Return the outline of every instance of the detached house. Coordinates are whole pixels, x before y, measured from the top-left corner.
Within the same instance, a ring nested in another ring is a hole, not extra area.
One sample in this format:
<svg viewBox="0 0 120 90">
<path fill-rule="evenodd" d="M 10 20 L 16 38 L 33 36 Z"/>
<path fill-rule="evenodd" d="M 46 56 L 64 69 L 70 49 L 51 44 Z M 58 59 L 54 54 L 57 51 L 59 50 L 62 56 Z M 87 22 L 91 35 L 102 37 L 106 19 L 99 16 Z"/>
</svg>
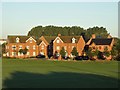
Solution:
<svg viewBox="0 0 120 90">
<path fill-rule="evenodd" d="M 109 52 L 110 50 L 111 52 L 114 42 L 114 38 L 112 38 L 109 34 L 107 38 L 97 38 L 95 34 L 93 34 L 89 41 L 85 44 L 90 46 L 88 47 L 91 47 L 93 51 L 94 50 L 96 49 L 99 50 L 101 53 L 104 52 L 105 48 L 107 48 Z M 107 56 L 107 59 L 111 59 L 111 54 L 108 58 Z"/>
<path fill-rule="evenodd" d="M 95 34 L 93 34 L 91 38 L 88 40 L 85 39 L 83 35 L 77 36 L 61 36 L 61 34 L 58 34 L 58 36 L 41 36 L 37 41 L 34 37 L 26 36 L 8 36 L 6 48 L 7 56 L 10 57 L 19 57 L 17 58 L 23 57 L 23 54 L 20 54 L 19 51 L 20 49 L 24 49 L 26 47 L 28 50 L 26 56 L 26 57 L 30 57 L 35 56 L 39 54 L 45 55 L 46 57 L 46 58 L 50 56 L 52 56 L 56 53 L 58 53 L 59 56 L 60 54 L 60 50 L 61 50 L 63 46 L 66 52 L 67 56 L 72 57 L 72 54 L 71 53 L 74 47 L 76 47 L 77 51 L 78 51 L 78 55 L 81 56 L 84 54 L 85 49 L 86 45 L 89 49 L 90 46 L 93 50 L 97 48 L 100 52 L 103 52 L 105 47 L 107 47 L 109 51 L 111 51 L 113 46 L 114 40 L 109 34 L 108 38 L 96 38 Z M 110 59 L 111 59 L 111 55 L 110 57 L 107 58 Z"/>
</svg>

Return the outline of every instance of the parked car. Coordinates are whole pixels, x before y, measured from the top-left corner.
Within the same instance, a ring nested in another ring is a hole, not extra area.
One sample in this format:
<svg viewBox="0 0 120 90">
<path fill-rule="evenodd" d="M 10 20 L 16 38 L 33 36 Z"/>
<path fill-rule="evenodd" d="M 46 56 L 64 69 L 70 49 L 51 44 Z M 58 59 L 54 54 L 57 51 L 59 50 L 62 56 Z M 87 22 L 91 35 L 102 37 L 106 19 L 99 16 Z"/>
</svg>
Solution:
<svg viewBox="0 0 120 90">
<path fill-rule="evenodd" d="M 63 57 L 63 59 L 67 60 L 70 59 L 68 56 L 67 57 Z"/>
<path fill-rule="evenodd" d="M 76 55 L 75 60 L 82 60 L 83 59 L 82 56 L 77 56 Z"/>
<path fill-rule="evenodd" d="M 45 58 L 45 55 L 40 54 L 35 57 L 37 58 Z"/>
<path fill-rule="evenodd" d="M 75 60 L 89 60 L 89 57 L 87 56 L 77 56 L 76 55 Z"/>
<path fill-rule="evenodd" d="M 82 56 L 83 60 L 89 60 L 89 57 L 87 56 Z"/>
</svg>

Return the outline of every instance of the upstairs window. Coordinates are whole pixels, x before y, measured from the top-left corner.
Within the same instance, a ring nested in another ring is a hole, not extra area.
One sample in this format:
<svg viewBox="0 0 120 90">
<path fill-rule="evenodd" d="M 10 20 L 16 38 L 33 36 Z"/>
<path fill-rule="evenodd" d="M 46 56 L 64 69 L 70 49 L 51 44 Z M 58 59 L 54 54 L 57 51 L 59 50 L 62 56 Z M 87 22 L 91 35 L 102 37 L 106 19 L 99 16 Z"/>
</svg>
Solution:
<svg viewBox="0 0 120 90">
<path fill-rule="evenodd" d="M 22 49 L 22 45 L 21 46 L 20 44 L 19 49 Z"/>
<path fill-rule="evenodd" d="M 60 50 L 60 46 L 58 46 L 57 45 L 56 50 Z"/>
<path fill-rule="evenodd" d="M 42 44 L 41 49 L 44 49 L 44 45 L 43 46 Z"/>
<path fill-rule="evenodd" d="M 72 43 L 75 43 L 75 39 L 76 40 L 73 36 L 72 41 Z"/>
<path fill-rule="evenodd" d="M 12 45 L 12 50 L 16 50 L 16 45 Z"/>
<path fill-rule="evenodd" d="M 60 43 L 59 39 L 58 41 L 57 39 L 57 43 Z"/>
<path fill-rule="evenodd" d="M 33 47 L 34 51 L 36 47 L 35 46 L 34 44 Z"/>
<path fill-rule="evenodd" d="M 30 43 L 32 43 L 32 39 L 30 39 Z"/>
<path fill-rule="evenodd" d="M 16 43 L 19 43 L 19 38 L 17 36 L 16 41 Z"/>
</svg>

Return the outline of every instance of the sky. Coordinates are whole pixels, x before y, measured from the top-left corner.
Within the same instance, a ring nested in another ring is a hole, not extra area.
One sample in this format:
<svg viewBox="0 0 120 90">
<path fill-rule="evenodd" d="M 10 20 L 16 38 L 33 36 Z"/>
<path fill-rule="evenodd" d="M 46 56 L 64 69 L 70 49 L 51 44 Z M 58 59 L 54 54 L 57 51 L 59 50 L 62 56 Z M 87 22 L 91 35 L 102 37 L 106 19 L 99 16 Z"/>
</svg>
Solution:
<svg viewBox="0 0 120 90">
<path fill-rule="evenodd" d="M 0 20 L 0 24 L 2 24 L 1 32 L 0 32 L 2 36 L 0 36 L 0 38 L 7 38 L 7 35 L 27 35 L 28 32 L 34 27 L 40 25 L 45 26 L 49 25 L 62 26 L 79 26 L 86 29 L 90 27 L 98 26 L 101 27 L 105 27 L 110 34 L 115 37 L 118 37 L 118 4 L 117 0 L 113 2 L 110 0 L 112 2 L 105 1 L 107 2 L 95 2 L 95 0 L 92 1 L 92 0 L 88 2 L 85 0 L 85 2 L 79 2 L 76 0 L 76 2 L 72 2 L 72 0 L 70 0 L 66 2 L 55 2 L 55 0 L 53 0 L 50 2 L 48 2 L 45 0 L 47 2 L 39 2 L 36 0 L 33 3 L 32 0 L 24 2 L 18 2 L 14 0 L 8 1 L 9 0 L 4 0 L 0 6 L 3 9 L 0 9 L 2 12 L 2 16 L 0 13 L 0 18 L 1 16 L 2 20 Z"/>
</svg>

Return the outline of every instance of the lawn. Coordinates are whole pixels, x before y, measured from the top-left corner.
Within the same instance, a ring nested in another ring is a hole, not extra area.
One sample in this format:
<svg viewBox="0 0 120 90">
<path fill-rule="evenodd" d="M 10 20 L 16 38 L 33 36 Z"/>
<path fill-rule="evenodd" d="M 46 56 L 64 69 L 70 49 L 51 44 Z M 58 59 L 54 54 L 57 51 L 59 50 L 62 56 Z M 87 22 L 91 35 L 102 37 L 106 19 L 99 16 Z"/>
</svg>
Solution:
<svg viewBox="0 0 120 90">
<path fill-rule="evenodd" d="M 117 88 L 118 86 L 118 62 L 116 61 L 109 61 L 111 62 L 106 61 L 102 62 L 94 61 L 57 61 L 41 60 L 19 59 L 3 59 L 2 62 L 2 80 L 3 78 L 2 83 L 3 88 Z"/>
</svg>

